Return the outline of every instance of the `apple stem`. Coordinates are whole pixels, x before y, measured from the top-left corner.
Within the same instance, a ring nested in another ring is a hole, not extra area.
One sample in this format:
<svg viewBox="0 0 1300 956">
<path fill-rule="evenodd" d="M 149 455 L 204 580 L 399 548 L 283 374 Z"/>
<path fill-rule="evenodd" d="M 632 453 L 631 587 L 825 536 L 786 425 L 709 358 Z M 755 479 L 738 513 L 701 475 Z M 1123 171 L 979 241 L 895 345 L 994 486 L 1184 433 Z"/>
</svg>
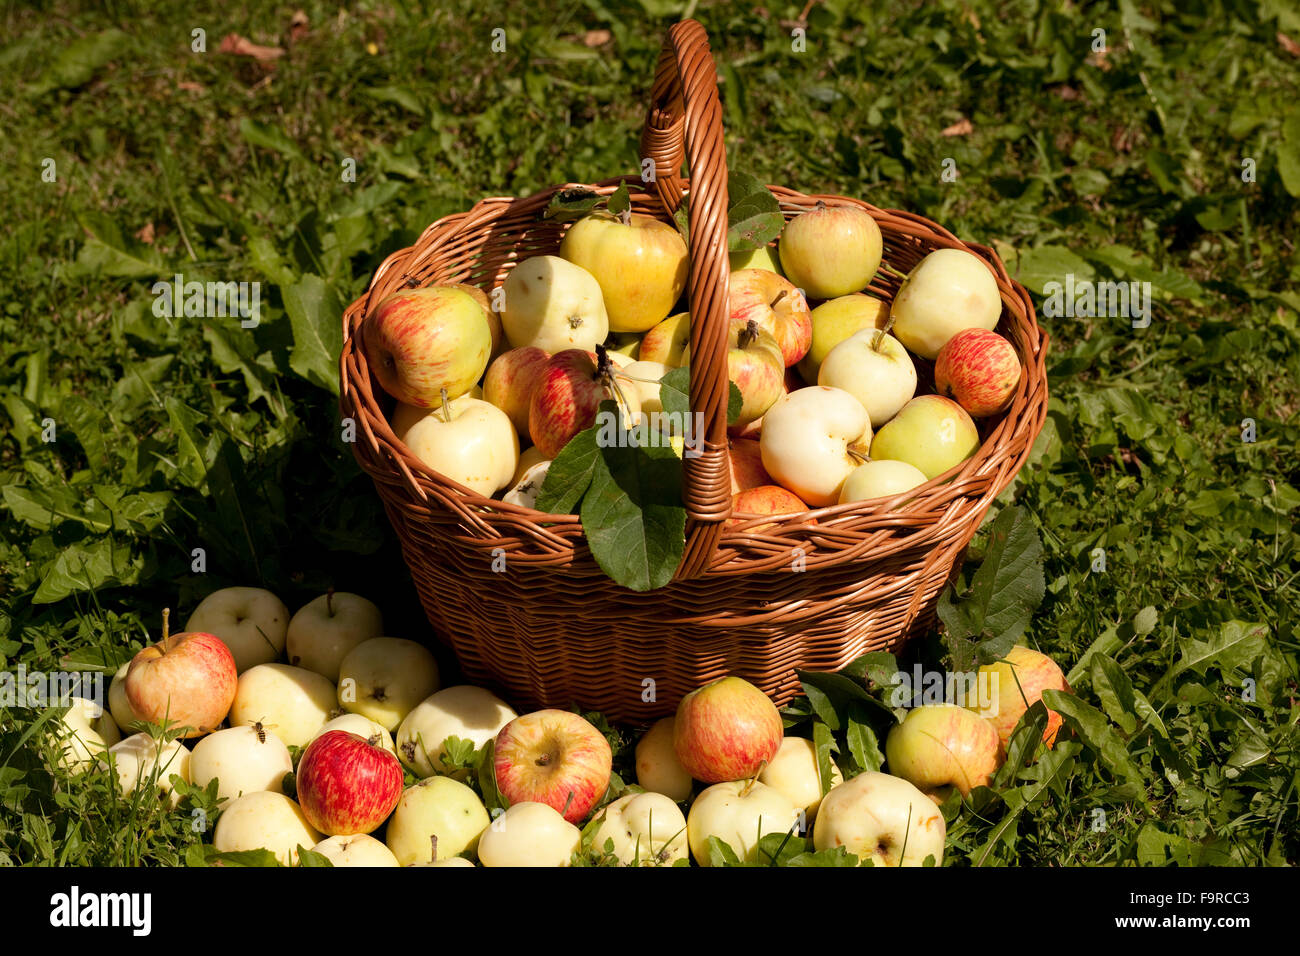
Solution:
<svg viewBox="0 0 1300 956">
<path fill-rule="evenodd" d="M 769 306 L 769 307 L 774 309 L 781 300 L 789 294 L 789 290 L 783 288 L 772 301 Z"/>
<path fill-rule="evenodd" d="M 630 206 L 622 210 L 618 215 L 622 224 L 629 227 L 631 223 L 631 212 Z"/>
<path fill-rule="evenodd" d="M 845 448 L 848 454 L 862 463 L 866 463 L 872 460 L 869 455 L 864 454 L 852 448 Z"/>
<path fill-rule="evenodd" d="M 886 335 L 891 331 L 895 321 L 895 315 L 891 307 L 884 327 L 877 330 L 872 342 L 871 346 L 874 351 L 879 352 L 881 343 Z"/>
<path fill-rule="evenodd" d="M 440 388 L 441 406 L 444 421 L 449 424 L 451 423 L 451 418 L 449 413 L 448 402 L 449 402 L 447 388 Z"/>
<path fill-rule="evenodd" d="M 165 644 L 169 636 L 169 619 L 170 609 L 165 607 L 162 612 L 162 643 Z"/>
<path fill-rule="evenodd" d="M 752 788 L 767 765 L 768 761 L 763 760 L 752 776 L 746 782 L 745 786 L 738 796 L 744 798 Z"/>
<path fill-rule="evenodd" d="M 327 589 L 326 600 L 327 616 L 333 617 L 334 613 L 332 607 L 332 597 L 334 593 L 334 589 L 332 586 Z"/>
<path fill-rule="evenodd" d="M 431 848 L 431 862 L 436 862 L 438 858 L 437 854 L 438 846 L 438 838 L 436 834 L 430 834 Z"/>
<path fill-rule="evenodd" d="M 747 323 L 745 327 L 738 332 L 737 343 L 739 348 L 744 349 L 751 343 L 759 337 L 760 328 L 755 321 L 751 319 Z"/>
<path fill-rule="evenodd" d="M 566 817 L 575 796 L 575 791 L 570 790 L 568 794 L 561 815 Z"/>
</svg>

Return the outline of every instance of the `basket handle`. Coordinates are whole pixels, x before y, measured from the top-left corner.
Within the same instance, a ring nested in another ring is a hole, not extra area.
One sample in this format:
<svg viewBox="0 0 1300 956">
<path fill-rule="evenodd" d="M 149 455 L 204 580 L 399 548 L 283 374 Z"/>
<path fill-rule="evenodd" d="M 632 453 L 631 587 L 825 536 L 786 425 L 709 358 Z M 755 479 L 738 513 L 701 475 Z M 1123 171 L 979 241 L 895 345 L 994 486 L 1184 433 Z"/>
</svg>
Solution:
<svg viewBox="0 0 1300 956">
<path fill-rule="evenodd" d="M 690 319 L 690 406 L 704 426 L 702 437 L 692 432 L 700 453 L 683 461 L 683 498 L 687 513 L 685 552 L 675 578 L 686 579 L 701 576 L 710 564 L 731 511 L 730 476 L 726 417 L 729 394 L 727 365 L 729 304 L 728 213 L 728 176 L 716 71 L 705 30 L 697 20 L 686 20 L 671 27 L 662 49 L 651 91 L 651 101 L 641 138 L 641 156 L 653 160 L 654 188 L 669 215 L 675 213 L 685 198 L 685 182 L 680 172 L 684 158 L 689 162 L 690 178 L 688 251 L 689 257 L 688 295 Z"/>
</svg>

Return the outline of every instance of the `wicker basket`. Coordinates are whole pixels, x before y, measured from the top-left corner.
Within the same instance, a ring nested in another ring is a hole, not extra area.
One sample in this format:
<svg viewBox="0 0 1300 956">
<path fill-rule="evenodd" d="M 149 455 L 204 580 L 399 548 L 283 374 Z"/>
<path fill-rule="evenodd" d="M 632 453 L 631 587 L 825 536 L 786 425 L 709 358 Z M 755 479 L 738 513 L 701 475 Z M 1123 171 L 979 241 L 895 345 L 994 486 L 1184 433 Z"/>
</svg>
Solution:
<svg viewBox="0 0 1300 956">
<path fill-rule="evenodd" d="M 903 273 L 933 249 L 960 246 L 984 258 L 996 277 L 1005 307 L 998 329 L 1018 350 L 1026 370 L 1010 411 L 981 425 L 982 445 L 974 457 L 910 493 L 906 509 L 890 509 L 891 500 L 823 508 L 804 514 L 727 524 L 731 498 L 726 436 L 727 175 L 715 69 L 704 29 L 690 20 L 671 27 L 658 65 L 641 148 L 659 172 L 651 194 L 629 176 L 634 209 L 666 220 L 689 194 L 691 405 L 706 422 L 704 452 L 684 463 L 684 500 L 688 514 L 685 557 L 672 584 L 643 594 L 618 586 L 597 568 L 575 515 L 549 515 L 482 497 L 423 466 L 395 436 L 387 422 L 393 403 L 371 376 L 360 331 L 371 306 L 404 286 L 466 281 L 490 290 L 524 257 L 555 253 L 566 226 L 540 218 L 552 196 L 568 183 L 525 198 L 491 198 L 431 225 L 414 246 L 393 254 L 378 269 L 366 294 L 345 310 L 340 412 L 359 426 L 354 454 L 373 480 L 400 541 L 424 608 L 437 634 L 451 646 L 469 679 L 497 688 L 518 706 L 588 706 L 620 721 L 642 722 L 671 712 L 682 694 L 728 673 L 744 676 L 783 704 L 799 690 L 794 668 L 836 670 L 867 651 L 894 648 L 933 625 L 935 604 L 995 496 L 1012 481 L 1043 424 L 1047 402 L 1044 359 L 1048 337 L 1038 328 L 1031 299 L 989 248 L 966 244 L 924 218 L 837 196 L 808 195 L 772 186 L 788 220 L 822 202 L 866 208 L 882 229 L 886 263 Z M 869 291 L 891 300 L 900 280 L 882 270 Z M 609 194 L 625 179 L 619 178 L 588 186 Z M 493 572 L 494 557 L 505 554 L 505 571 Z M 691 179 L 679 174 L 688 159 Z"/>
</svg>

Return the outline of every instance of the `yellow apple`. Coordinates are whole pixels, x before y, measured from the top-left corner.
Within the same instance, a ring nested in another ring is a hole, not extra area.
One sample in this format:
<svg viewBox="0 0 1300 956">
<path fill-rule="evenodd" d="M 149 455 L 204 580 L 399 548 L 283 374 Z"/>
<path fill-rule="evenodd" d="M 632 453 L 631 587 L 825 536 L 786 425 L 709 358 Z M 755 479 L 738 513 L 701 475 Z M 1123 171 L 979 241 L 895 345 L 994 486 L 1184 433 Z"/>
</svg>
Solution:
<svg viewBox="0 0 1300 956">
<path fill-rule="evenodd" d="M 994 329 L 1001 315 L 1002 305 L 996 281 L 990 268 L 976 255 L 966 250 L 949 248 L 932 251 L 913 268 L 901 285 L 893 301 L 892 311 L 895 317 L 894 333 L 908 349 L 926 359 L 934 360 L 942 348 L 955 334 L 967 328 Z"/>
<path fill-rule="evenodd" d="M 814 209 L 797 216 L 786 225 L 779 242 L 779 255 L 787 278 L 813 299 L 829 299 L 862 290 L 870 283 L 882 259 L 882 234 L 873 217 L 863 208 L 850 205 L 829 206 L 819 201 Z"/>
<path fill-rule="evenodd" d="M 638 360 L 659 362 L 669 368 L 674 368 L 683 365 L 683 353 L 689 342 L 689 313 L 683 312 L 667 317 L 644 334 L 638 354 Z"/>
<path fill-rule="evenodd" d="M 824 302 L 812 310 L 812 343 L 807 353 L 796 368 L 807 383 L 816 383 L 821 364 L 832 349 L 842 341 L 857 332 L 866 329 L 884 329 L 888 320 L 889 304 L 872 296 L 860 293 L 854 293 Z"/>
</svg>

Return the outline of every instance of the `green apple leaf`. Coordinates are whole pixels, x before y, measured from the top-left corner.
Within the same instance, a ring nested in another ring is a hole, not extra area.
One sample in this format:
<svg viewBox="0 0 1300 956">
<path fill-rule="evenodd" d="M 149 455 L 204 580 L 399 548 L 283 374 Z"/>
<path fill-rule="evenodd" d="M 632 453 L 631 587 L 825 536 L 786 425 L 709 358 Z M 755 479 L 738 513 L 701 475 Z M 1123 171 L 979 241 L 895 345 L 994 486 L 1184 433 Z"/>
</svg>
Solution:
<svg viewBox="0 0 1300 956">
<path fill-rule="evenodd" d="M 325 855 L 310 849 L 304 847 L 300 844 L 298 847 L 298 865 L 301 867 L 320 867 L 333 868 L 333 862 Z"/>
<path fill-rule="evenodd" d="M 1117 777 L 1140 786 L 1146 782 L 1146 776 L 1129 755 L 1126 746 L 1104 714 L 1076 696 L 1062 691 L 1049 689 L 1043 691 L 1042 700 L 1047 707 L 1058 712 L 1089 748 L 1095 751 L 1102 764 Z"/>
<path fill-rule="evenodd" d="M 576 187 L 560 190 L 553 195 L 543 215 L 543 219 L 563 221 L 575 220 L 580 218 L 593 210 L 601 199 L 597 192 L 586 188 Z"/>
<path fill-rule="evenodd" d="M 862 771 L 879 771 L 884 763 L 884 757 L 879 744 L 879 739 L 872 725 L 867 721 L 867 709 L 855 700 L 849 704 L 846 729 L 846 741 L 849 753 L 858 769 Z"/>
<path fill-rule="evenodd" d="M 751 175 L 734 171 L 729 174 L 728 185 L 729 200 L 728 209 L 728 252 L 752 251 L 765 246 L 779 235 L 784 225 L 784 220 L 778 200 L 762 182 Z"/>
<path fill-rule="evenodd" d="M 342 303 L 335 288 L 317 275 L 306 274 L 297 283 L 282 289 L 284 305 L 291 321 L 293 341 L 289 364 L 293 372 L 335 395 L 339 392 L 339 357 L 342 347 Z"/>
<path fill-rule="evenodd" d="M 572 514 L 591 484 L 600 456 L 600 451 L 597 445 L 597 430 L 593 428 L 581 432 L 567 443 L 552 462 L 536 499 L 536 509 L 551 514 Z"/>
<path fill-rule="evenodd" d="M 607 208 L 609 212 L 615 215 L 621 215 L 625 212 L 630 212 L 631 208 L 630 194 L 626 182 L 622 182 L 614 192 L 608 197 Z"/>
<path fill-rule="evenodd" d="M 1107 715 L 1126 735 L 1131 736 L 1137 729 L 1135 690 L 1130 679 L 1110 656 L 1097 655 L 1092 658 L 1091 669 L 1092 687 Z"/>
<path fill-rule="evenodd" d="M 784 861 L 784 866 L 797 867 L 856 867 L 860 864 L 858 857 L 848 852 L 842 845 L 834 848 L 812 852 L 805 852 Z"/>
<path fill-rule="evenodd" d="M 664 411 L 680 421 L 687 421 L 690 414 L 690 403 L 689 396 L 690 374 L 689 367 L 681 367 L 671 370 L 660 379 L 660 396 Z M 728 409 L 728 424 L 734 424 L 738 419 L 742 406 L 743 399 L 739 389 L 734 382 L 729 382 Z"/>
<path fill-rule="evenodd" d="M 711 867 L 741 866 L 742 862 L 730 845 L 721 840 L 715 836 L 709 836 L 707 844 Z"/>
<path fill-rule="evenodd" d="M 1028 514 L 1022 508 L 1010 507 L 1002 511 L 992 525 L 989 542 L 982 564 L 972 577 L 968 595 L 954 601 L 952 588 L 943 593 L 938 604 L 938 613 L 947 631 L 946 640 L 952 659 L 952 671 L 973 670 L 980 663 L 990 663 L 1003 657 L 1022 635 L 1045 594 L 1042 544 Z"/>
<path fill-rule="evenodd" d="M 829 727 L 824 722 L 814 722 L 813 727 L 813 739 L 822 793 L 824 797 L 829 791 L 833 781 L 833 760 L 832 753 L 836 748 L 834 738 Z"/>
</svg>

